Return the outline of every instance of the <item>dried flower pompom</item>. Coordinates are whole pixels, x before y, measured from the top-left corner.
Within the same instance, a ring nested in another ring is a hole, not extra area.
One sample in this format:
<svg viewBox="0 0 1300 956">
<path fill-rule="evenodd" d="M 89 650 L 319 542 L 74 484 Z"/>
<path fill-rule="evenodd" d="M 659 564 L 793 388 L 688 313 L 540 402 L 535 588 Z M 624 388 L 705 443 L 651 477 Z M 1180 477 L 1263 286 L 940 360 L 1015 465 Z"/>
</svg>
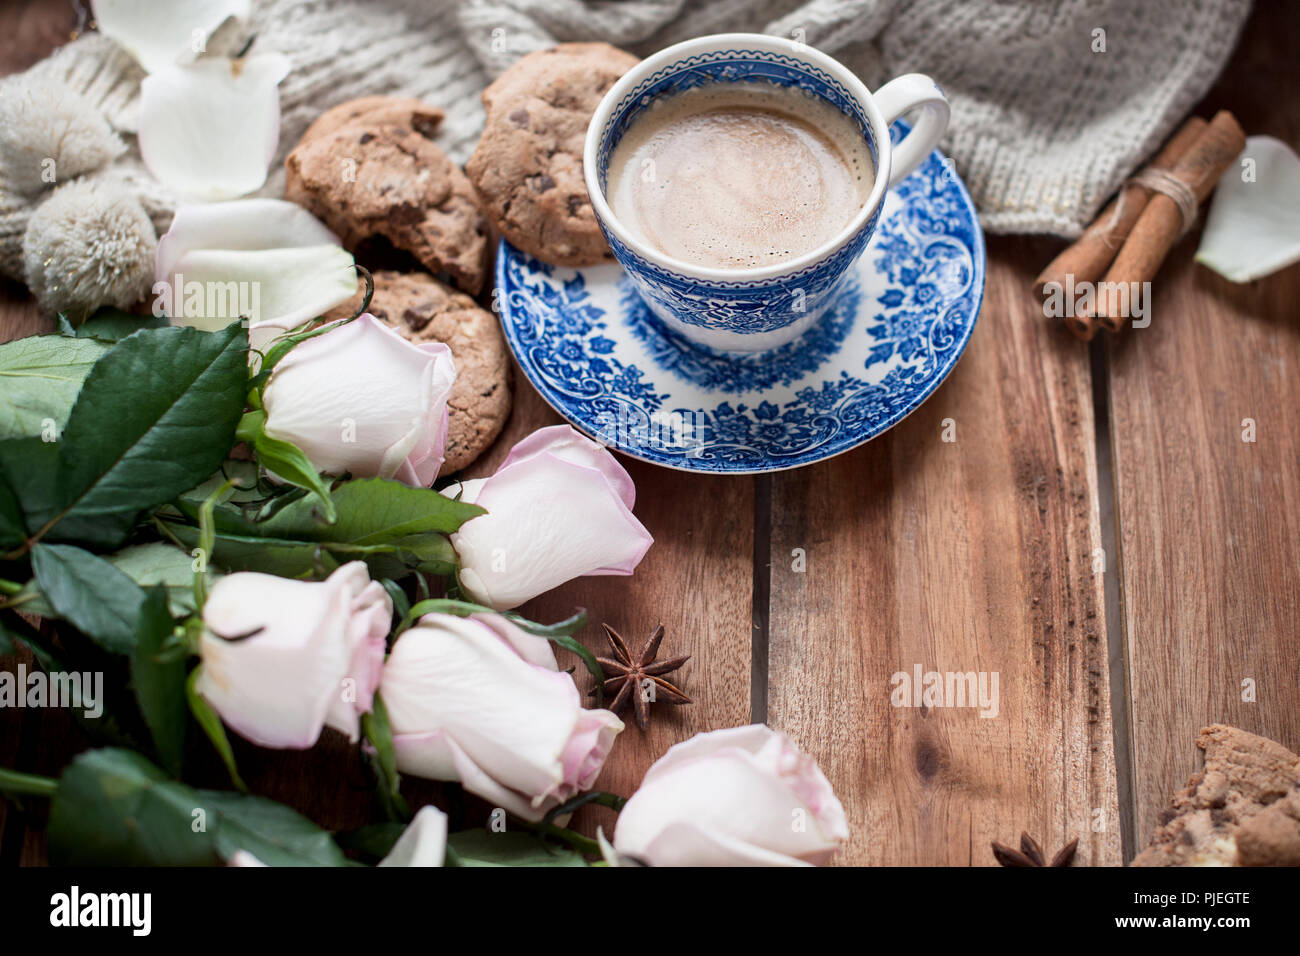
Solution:
<svg viewBox="0 0 1300 956">
<path fill-rule="evenodd" d="M 0 176 L 10 188 L 29 195 L 37 193 L 53 185 L 102 168 L 125 152 L 125 144 L 87 99 L 62 82 L 51 79 L 42 80 L 22 75 L 0 82 Z"/>
<path fill-rule="evenodd" d="M 157 243 L 154 227 L 137 198 L 114 179 L 80 179 L 61 187 L 32 214 L 24 237 L 23 252 L 27 284 L 45 313 L 63 312 L 73 321 L 80 321 L 97 308 L 107 305 L 125 308 L 140 300 L 152 282 Z"/>
</svg>

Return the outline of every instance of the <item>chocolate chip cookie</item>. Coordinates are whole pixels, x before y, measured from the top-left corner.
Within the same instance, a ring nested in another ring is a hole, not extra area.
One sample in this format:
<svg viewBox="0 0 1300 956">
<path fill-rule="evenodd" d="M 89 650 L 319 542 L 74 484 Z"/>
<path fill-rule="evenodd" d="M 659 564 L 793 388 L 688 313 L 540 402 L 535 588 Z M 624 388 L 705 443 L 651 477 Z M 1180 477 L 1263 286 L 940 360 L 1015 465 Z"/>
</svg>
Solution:
<svg viewBox="0 0 1300 956">
<path fill-rule="evenodd" d="M 497 229 L 515 246 L 546 262 L 571 266 L 590 265 L 613 260 L 597 225 L 583 178 L 582 155 L 587 127 L 598 103 L 615 81 L 639 61 L 635 56 L 604 43 L 568 43 L 527 55 L 498 78 L 482 94 L 487 116 L 484 132 L 466 169 Z"/>
<path fill-rule="evenodd" d="M 408 255 L 434 275 L 446 275 L 460 290 L 477 295 L 487 279 L 490 254 L 488 227 L 469 179 L 432 139 L 443 113 L 411 99 L 369 97 L 337 106 L 317 119 L 287 158 L 285 197 L 307 208 L 338 235 L 343 245 L 365 263 L 368 254 L 385 245 Z"/>
<path fill-rule="evenodd" d="M 449 429 L 441 474 L 448 475 L 469 465 L 494 441 L 507 420 L 511 409 L 510 358 L 497 318 L 468 298 L 422 272 L 406 273 L 383 271 L 374 274 L 375 291 L 368 310 L 413 342 L 442 342 L 451 348 L 457 374 L 449 399 Z M 327 318 L 350 316 L 360 305 L 360 294 L 354 301 L 336 308 Z"/>
<path fill-rule="evenodd" d="M 1174 796 L 1171 807 L 1163 812 L 1149 847 L 1134 859 L 1133 866 L 1264 865 L 1300 865 L 1300 757 L 1278 743 L 1224 724 L 1203 728 L 1196 745 L 1205 751 L 1205 767 L 1190 778 L 1186 787 Z"/>
</svg>

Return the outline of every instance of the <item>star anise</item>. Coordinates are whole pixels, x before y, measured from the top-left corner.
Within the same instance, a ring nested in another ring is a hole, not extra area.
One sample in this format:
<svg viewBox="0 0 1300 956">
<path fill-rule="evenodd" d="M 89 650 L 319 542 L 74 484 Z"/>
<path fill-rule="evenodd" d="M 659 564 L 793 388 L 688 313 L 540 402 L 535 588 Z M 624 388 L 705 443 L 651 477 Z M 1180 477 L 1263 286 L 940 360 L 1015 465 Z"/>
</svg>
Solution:
<svg viewBox="0 0 1300 956">
<path fill-rule="evenodd" d="M 608 708 L 618 715 L 632 702 L 637 724 L 644 731 L 649 724 L 649 703 L 661 700 L 676 705 L 687 704 L 693 701 L 662 676 L 677 670 L 691 658 L 687 655 L 658 662 L 656 658 L 664 635 L 664 628 L 661 623 L 647 641 L 638 657 L 634 659 L 622 637 L 607 624 L 602 624 L 614 658 L 597 657 L 607 677 L 603 685 L 604 695 L 615 694 Z"/>
<path fill-rule="evenodd" d="M 1001 866 L 1021 868 L 1042 867 L 1060 868 L 1070 866 L 1077 850 L 1078 838 L 1071 840 L 1047 862 L 1040 845 L 1025 832 L 1021 833 L 1019 851 L 996 842 L 991 843 L 993 854 Z"/>
</svg>

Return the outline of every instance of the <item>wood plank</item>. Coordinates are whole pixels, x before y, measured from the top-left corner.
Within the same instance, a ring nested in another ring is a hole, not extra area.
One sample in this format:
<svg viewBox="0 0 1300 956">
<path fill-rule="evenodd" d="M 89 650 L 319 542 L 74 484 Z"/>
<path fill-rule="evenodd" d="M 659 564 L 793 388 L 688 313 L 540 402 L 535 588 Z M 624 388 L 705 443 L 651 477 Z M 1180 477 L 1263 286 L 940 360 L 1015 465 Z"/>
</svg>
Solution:
<svg viewBox="0 0 1300 956">
<path fill-rule="evenodd" d="M 0 75 L 23 71 L 45 57 L 56 47 L 75 37 L 79 29 L 84 29 L 89 15 L 89 4 L 81 2 L 51 2 L 47 0 L 8 0 L 0 9 Z"/>
<path fill-rule="evenodd" d="M 1091 567 L 1100 539 L 1088 351 L 1043 318 L 1028 289 L 1035 271 L 1051 257 L 1049 243 L 993 238 L 983 311 L 967 352 L 950 379 L 916 413 L 873 443 L 817 466 L 773 477 L 769 720 L 815 755 L 847 809 L 852 836 L 839 864 L 992 864 L 991 840 L 1014 844 L 1024 829 L 1051 851 L 1079 836 L 1078 864 L 1117 864 L 1122 856 L 1110 716 L 1103 580 Z M 983 720 L 974 709 L 892 707 L 891 674 L 924 670 L 998 673 L 1000 706 L 997 717 Z M 791 556 L 796 547 L 806 552 L 806 573 L 794 571 Z M 956 442 L 942 441 L 944 419 L 955 421 Z"/>
<path fill-rule="evenodd" d="M 1300 300 L 1300 265 L 1247 285 L 1234 285 L 1191 261 L 1198 240 L 1195 234 L 1177 248 L 1153 285 L 1152 325 L 1109 341 L 1109 394 L 1121 553 L 1124 632 L 1128 655 L 1133 729 L 1135 814 L 1139 850 L 1147 844 L 1160 812 L 1199 764 L 1194 739 L 1202 725 L 1221 720 L 1300 750 L 1300 560 L 1296 555 L 1300 532 L 1300 328 L 1296 324 L 1296 302 Z M 1300 24 L 1300 10 L 1268 4 L 1257 7 L 1231 64 L 1198 113 L 1231 108 L 1249 134 L 1274 134 L 1295 148 L 1300 142 L 1300 103 L 1277 92 L 1298 75 L 1286 40 Z M 1246 418 L 1255 421 L 1256 441 L 1243 441 Z M 1256 700 L 1242 700 L 1245 680 L 1254 681 Z"/>
</svg>

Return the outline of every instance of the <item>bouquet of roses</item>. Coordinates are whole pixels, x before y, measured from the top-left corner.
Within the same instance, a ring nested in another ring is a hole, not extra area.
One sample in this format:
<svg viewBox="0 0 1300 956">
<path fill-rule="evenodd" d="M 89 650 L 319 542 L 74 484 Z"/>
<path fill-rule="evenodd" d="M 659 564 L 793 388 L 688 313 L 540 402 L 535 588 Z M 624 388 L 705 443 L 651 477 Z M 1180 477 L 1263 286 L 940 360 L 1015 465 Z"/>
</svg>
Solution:
<svg viewBox="0 0 1300 956">
<path fill-rule="evenodd" d="M 293 331 L 259 353 L 240 322 L 209 332 L 141 322 L 110 310 L 62 333 L 0 345 L 9 408 L 0 455 L 0 654 L 26 645 L 51 681 L 91 696 L 71 675 L 107 675 L 83 727 L 100 747 L 75 758 L 58 781 L 0 769 L 0 792 L 52 797 L 48 843 L 55 862 L 344 864 L 344 845 L 291 809 L 245 792 L 226 728 L 265 748 L 311 748 L 328 726 L 361 743 L 373 768 L 382 823 L 360 845 L 391 862 L 499 861 L 575 863 L 600 856 L 600 845 L 556 824 L 586 801 L 623 805 L 609 794 L 587 794 L 623 724 L 607 709 L 583 709 L 573 677 L 557 668 L 553 643 L 578 653 L 599 683 L 602 665 L 573 636 L 586 615 L 544 627 L 507 610 L 575 576 L 630 573 L 652 541 L 631 511 L 636 489 L 609 451 L 564 426 L 542 429 L 517 444 L 494 475 L 432 491 L 446 430 L 445 394 L 456 373 L 444 346 L 415 346 L 367 315 Z M 820 771 L 780 736 L 758 727 L 719 732 L 673 748 L 625 811 L 617 839 L 624 854 L 661 863 L 821 857 L 842 838 L 843 816 Z M 399 789 L 401 773 L 457 782 L 522 822 L 519 832 L 447 835 L 445 818 L 431 806 L 412 817 Z M 203 734 L 226 764 L 233 791 L 200 790 L 185 783 L 188 736 Z M 806 810 L 808 826 L 779 828 L 777 846 L 753 829 L 734 834 L 736 807 L 716 789 L 724 779 L 765 820 Z M 430 581 L 445 581 L 445 597 L 431 597 Z"/>
</svg>

